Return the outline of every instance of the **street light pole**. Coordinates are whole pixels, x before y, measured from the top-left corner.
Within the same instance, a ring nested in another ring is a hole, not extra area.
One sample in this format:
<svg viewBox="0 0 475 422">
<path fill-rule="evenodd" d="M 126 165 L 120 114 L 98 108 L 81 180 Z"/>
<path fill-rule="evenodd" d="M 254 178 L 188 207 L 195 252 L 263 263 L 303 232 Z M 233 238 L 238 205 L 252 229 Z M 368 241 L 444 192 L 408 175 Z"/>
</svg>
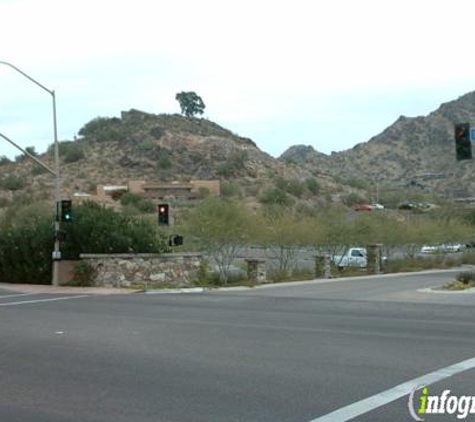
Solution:
<svg viewBox="0 0 475 422">
<path fill-rule="evenodd" d="M 53 264 L 52 285 L 57 286 L 59 283 L 59 260 L 61 259 L 60 244 L 58 237 L 58 233 L 60 229 L 60 225 L 58 209 L 61 197 L 59 162 L 59 147 L 57 127 L 56 100 L 55 91 L 47 88 L 39 82 L 9 62 L 0 61 L 0 64 L 5 65 L 13 69 L 44 90 L 52 96 L 53 118 L 54 146 L 54 156 L 55 166 L 54 170 L 55 178 L 55 201 L 54 216 L 55 214 L 54 231 L 55 237 L 53 255 Z"/>
</svg>

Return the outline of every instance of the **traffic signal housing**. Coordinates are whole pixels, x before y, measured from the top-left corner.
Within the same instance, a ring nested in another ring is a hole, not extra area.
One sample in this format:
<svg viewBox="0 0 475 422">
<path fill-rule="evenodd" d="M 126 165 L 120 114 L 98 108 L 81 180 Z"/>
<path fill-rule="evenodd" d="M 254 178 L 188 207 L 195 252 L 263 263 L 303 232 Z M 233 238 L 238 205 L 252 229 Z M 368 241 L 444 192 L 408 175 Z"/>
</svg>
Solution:
<svg viewBox="0 0 475 422">
<path fill-rule="evenodd" d="M 183 236 L 181 235 L 170 235 L 169 238 L 169 246 L 171 247 L 175 246 L 179 246 L 183 245 Z"/>
<path fill-rule="evenodd" d="M 455 125 L 455 135 L 456 157 L 459 162 L 461 160 L 472 159 L 472 148 L 470 138 L 470 123 L 460 123 Z"/>
<path fill-rule="evenodd" d="M 70 200 L 62 200 L 60 204 L 61 205 L 60 216 L 61 222 L 71 222 L 72 220 L 72 201 Z"/>
<path fill-rule="evenodd" d="M 159 226 L 168 226 L 169 224 L 169 205 L 167 204 L 159 204 L 158 207 L 158 222 Z"/>
</svg>

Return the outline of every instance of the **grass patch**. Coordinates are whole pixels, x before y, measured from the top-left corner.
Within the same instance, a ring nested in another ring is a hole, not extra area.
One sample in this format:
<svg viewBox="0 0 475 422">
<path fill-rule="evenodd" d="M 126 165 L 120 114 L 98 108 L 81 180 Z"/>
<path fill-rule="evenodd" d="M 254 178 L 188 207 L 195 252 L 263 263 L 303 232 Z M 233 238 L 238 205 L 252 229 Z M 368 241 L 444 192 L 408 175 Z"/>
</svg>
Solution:
<svg viewBox="0 0 475 422">
<path fill-rule="evenodd" d="M 475 287 L 475 283 L 474 281 L 467 283 L 466 283 L 459 281 L 455 281 L 445 285 L 443 288 L 445 290 L 456 291 L 460 291 L 468 289 L 473 288 Z"/>
<path fill-rule="evenodd" d="M 456 277 L 456 281 L 449 283 L 443 287 L 447 290 L 457 291 L 464 290 L 475 287 L 475 271 L 465 271 L 458 273 Z"/>
</svg>

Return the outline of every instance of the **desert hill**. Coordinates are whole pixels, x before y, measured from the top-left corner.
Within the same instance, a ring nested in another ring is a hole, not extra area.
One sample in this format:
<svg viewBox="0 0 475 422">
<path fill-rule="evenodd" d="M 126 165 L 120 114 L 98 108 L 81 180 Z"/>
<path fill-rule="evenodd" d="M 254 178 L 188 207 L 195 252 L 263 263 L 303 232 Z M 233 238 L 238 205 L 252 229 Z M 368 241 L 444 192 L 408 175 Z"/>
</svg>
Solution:
<svg viewBox="0 0 475 422">
<path fill-rule="evenodd" d="M 475 125 L 475 92 L 471 92 L 453 101 L 442 104 L 439 108 L 427 116 L 411 117 L 401 116 L 390 126 L 367 142 L 359 144 L 348 150 L 327 155 L 322 154 L 307 146 L 295 146 L 286 151 L 279 159 L 285 162 L 291 161 L 297 162 L 305 168 L 319 168 L 337 178 L 347 180 L 353 179 L 365 180 L 369 185 L 382 184 L 395 188 L 417 189 L 423 192 L 431 192 L 441 197 L 449 198 L 475 196 L 474 161 L 470 160 L 458 162 L 455 157 L 454 132 L 454 123 L 471 122 Z"/>
</svg>

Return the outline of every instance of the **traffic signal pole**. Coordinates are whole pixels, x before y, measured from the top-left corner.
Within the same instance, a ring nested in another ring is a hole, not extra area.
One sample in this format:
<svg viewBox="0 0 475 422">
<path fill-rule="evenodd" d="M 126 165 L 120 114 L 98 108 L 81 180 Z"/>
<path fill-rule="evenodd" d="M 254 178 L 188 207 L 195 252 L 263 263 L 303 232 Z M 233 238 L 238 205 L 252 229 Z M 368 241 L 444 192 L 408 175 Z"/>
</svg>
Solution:
<svg viewBox="0 0 475 422">
<path fill-rule="evenodd" d="M 54 233 L 54 248 L 52 256 L 53 261 L 52 276 L 52 285 L 57 286 L 59 283 L 59 260 L 61 259 L 60 244 L 58 237 L 60 230 L 60 224 L 58 210 L 58 205 L 60 201 L 60 190 L 59 153 L 59 147 L 57 127 L 56 98 L 55 91 L 49 89 L 14 65 L 8 62 L 0 61 L 0 65 L 5 65 L 11 68 L 51 95 L 52 99 L 53 117 L 54 149 L 54 157 L 55 167 L 53 171 L 38 159 L 25 151 L 2 134 L 2 137 L 26 154 L 30 158 L 53 174 L 55 177 L 55 210 Z"/>
</svg>

